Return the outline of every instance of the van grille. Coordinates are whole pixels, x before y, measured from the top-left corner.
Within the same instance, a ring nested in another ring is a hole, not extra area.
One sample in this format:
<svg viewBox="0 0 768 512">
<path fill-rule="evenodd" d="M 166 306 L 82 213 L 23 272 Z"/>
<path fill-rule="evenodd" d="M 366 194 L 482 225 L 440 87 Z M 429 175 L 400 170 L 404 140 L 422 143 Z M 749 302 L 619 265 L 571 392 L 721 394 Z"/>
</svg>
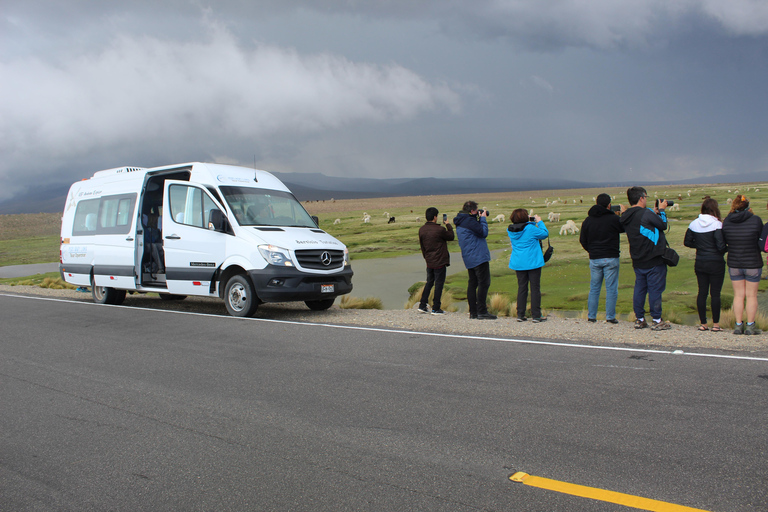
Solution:
<svg viewBox="0 0 768 512">
<path fill-rule="evenodd" d="M 331 270 L 343 267 L 344 261 L 344 255 L 343 251 L 337 250 L 327 250 L 320 249 L 316 250 L 299 250 L 295 251 L 298 264 L 303 268 L 307 269 L 322 270 Z M 330 255 L 330 261 L 328 265 L 324 264 L 323 259 L 323 254 L 327 254 L 325 261 Z"/>
</svg>

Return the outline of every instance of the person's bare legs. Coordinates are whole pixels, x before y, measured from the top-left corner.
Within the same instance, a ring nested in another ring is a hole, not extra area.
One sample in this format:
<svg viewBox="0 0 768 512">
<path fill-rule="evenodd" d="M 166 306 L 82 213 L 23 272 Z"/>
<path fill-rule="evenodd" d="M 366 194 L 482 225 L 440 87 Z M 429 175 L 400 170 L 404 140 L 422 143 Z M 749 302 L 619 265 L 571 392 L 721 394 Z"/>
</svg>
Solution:
<svg viewBox="0 0 768 512">
<path fill-rule="evenodd" d="M 746 291 L 746 280 L 740 280 L 736 281 L 732 281 L 733 290 L 734 290 L 733 310 L 735 319 L 735 323 L 742 323 L 743 321 L 744 303 Z"/>
<path fill-rule="evenodd" d="M 758 308 L 757 291 L 758 293 L 759 282 L 754 283 L 746 281 L 744 281 L 746 287 L 745 291 L 746 297 L 746 314 L 748 323 L 753 323 L 755 320 Z"/>
</svg>

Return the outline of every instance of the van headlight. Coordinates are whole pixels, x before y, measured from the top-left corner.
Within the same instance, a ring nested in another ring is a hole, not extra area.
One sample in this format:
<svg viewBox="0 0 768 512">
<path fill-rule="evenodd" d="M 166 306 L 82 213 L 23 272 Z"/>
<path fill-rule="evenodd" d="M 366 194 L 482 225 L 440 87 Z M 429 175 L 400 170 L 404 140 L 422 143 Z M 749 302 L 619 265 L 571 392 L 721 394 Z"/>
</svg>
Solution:
<svg viewBox="0 0 768 512">
<path fill-rule="evenodd" d="M 345 247 L 344 252 L 344 266 L 349 266 L 350 264 L 350 259 L 349 252 L 348 248 Z"/>
<path fill-rule="evenodd" d="M 263 258 L 270 264 L 278 266 L 284 266 L 293 267 L 294 265 L 291 259 L 289 251 L 283 248 L 271 245 L 259 245 L 258 249 Z"/>
</svg>

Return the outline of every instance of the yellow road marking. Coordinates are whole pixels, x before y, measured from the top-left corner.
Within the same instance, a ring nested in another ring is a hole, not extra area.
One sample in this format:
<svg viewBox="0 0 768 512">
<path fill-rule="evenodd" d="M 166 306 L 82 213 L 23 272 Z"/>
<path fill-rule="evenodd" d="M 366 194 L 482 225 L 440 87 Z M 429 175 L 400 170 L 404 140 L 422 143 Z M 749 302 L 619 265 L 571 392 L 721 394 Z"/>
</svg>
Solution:
<svg viewBox="0 0 768 512">
<path fill-rule="evenodd" d="M 508 477 L 512 481 L 539 488 L 586 498 L 603 501 L 654 512 L 709 512 L 703 510 L 636 496 L 595 488 L 529 475 L 523 472 L 518 472 Z"/>
</svg>

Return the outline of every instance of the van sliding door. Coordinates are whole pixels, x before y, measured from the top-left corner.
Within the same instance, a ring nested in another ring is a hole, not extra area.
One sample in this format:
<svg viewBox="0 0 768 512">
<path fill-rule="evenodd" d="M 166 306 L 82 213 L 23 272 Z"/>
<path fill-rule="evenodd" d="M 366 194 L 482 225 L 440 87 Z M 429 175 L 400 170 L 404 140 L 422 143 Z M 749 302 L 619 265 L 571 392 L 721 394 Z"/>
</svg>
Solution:
<svg viewBox="0 0 768 512">
<path fill-rule="evenodd" d="M 216 270 L 221 264 L 226 253 L 227 235 L 208 229 L 209 214 L 211 210 L 220 208 L 204 188 L 185 181 L 165 180 L 163 207 L 163 241 L 165 260 L 167 289 L 170 293 L 184 295 L 216 295 L 210 293 L 211 281 Z"/>
</svg>

